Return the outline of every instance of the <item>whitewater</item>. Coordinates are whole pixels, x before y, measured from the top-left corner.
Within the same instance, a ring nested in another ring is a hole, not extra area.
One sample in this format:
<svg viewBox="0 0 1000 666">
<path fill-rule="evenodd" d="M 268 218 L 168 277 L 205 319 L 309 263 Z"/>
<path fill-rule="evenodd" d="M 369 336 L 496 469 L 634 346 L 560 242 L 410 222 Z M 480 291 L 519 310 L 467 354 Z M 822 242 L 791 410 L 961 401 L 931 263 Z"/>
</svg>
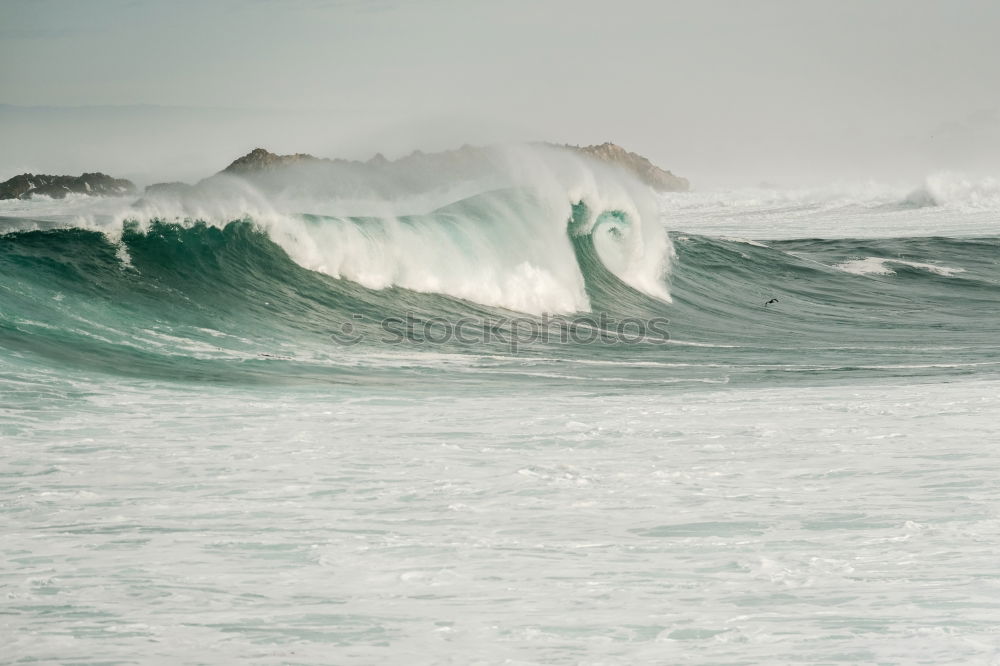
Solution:
<svg viewBox="0 0 1000 666">
<path fill-rule="evenodd" d="M 74 197 L 0 202 L 0 577 L 2 661 L 95 664 L 252 663 L 269 664 L 1000 663 L 1000 486 L 1000 181 L 935 173 L 921 183 L 836 183 L 825 186 L 658 193 L 613 167 L 538 146 L 510 146 L 479 152 L 457 164 L 429 157 L 409 170 L 378 173 L 347 163 L 308 165 L 254 175 L 218 174 L 193 188 L 132 199 Z"/>
</svg>

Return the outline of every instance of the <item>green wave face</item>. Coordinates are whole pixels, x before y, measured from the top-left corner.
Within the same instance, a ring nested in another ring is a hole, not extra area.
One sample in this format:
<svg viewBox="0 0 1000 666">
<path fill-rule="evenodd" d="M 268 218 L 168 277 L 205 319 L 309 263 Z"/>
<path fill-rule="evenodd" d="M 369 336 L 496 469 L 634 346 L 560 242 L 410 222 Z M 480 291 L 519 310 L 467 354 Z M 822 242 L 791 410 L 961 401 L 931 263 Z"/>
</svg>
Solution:
<svg viewBox="0 0 1000 666">
<path fill-rule="evenodd" d="M 568 207 L 560 242 L 572 263 L 586 307 L 560 313 L 556 323 L 540 312 L 528 314 L 451 295 L 390 285 L 377 288 L 303 267 L 254 219 L 234 220 L 220 227 L 198 222 L 125 223 L 117 242 L 100 232 L 74 228 L 9 232 L 0 237 L 0 341 L 8 367 L 47 369 L 69 367 L 85 371 L 159 380 L 265 384 L 410 382 L 412 367 L 430 373 L 441 354 L 481 369 L 534 359 L 575 364 L 636 363 L 638 380 L 659 378 L 657 367 L 672 367 L 671 376 L 731 382 L 793 381 L 798 375 L 827 378 L 920 374 L 995 372 L 1000 333 L 999 239 L 991 238 L 800 239 L 761 243 L 677 234 L 663 243 L 675 253 L 669 271 L 658 275 L 663 296 L 638 287 L 628 274 L 637 251 L 634 220 L 626 210 L 599 210 L 580 202 Z M 503 191 L 467 199 L 425 215 L 391 219 L 302 216 L 304 229 L 349 229 L 371 245 L 395 235 L 411 239 L 434 238 L 450 252 L 501 259 L 496 265 L 520 268 L 552 248 L 533 247 L 524 230 L 548 222 L 530 220 L 511 229 L 508 218 L 543 214 L 529 194 Z M 637 327 L 652 320 L 660 322 L 646 339 L 625 341 L 606 334 L 624 322 Z M 431 285 L 436 272 L 455 277 L 439 258 L 423 267 L 422 277 Z M 525 327 L 547 325 L 548 339 L 526 339 Z M 467 329 L 463 340 L 448 333 L 459 320 Z M 534 290 L 529 274 L 515 285 Z M 504 221 L 491 217 L 500 205 L 506 211 Z"/>
</svg>

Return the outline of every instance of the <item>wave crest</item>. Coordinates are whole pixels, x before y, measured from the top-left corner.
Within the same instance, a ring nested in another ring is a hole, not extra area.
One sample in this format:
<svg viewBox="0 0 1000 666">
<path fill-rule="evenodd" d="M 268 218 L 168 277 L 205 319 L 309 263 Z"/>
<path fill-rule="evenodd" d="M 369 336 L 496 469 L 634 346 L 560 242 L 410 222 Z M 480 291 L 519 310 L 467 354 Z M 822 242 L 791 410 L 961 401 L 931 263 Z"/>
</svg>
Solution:
<svg viewBox="0 0 1000 666">
<path fill-rule="evenodd" d="M 531 313 L 588 311 L 591 306 L 569 232 L 569 224 L 590 234 L 605 213 L 619 215 L 630 224 L 621 225 L 613 242 L 602 244 L 602 257 L 608 256 L 611 270 L 628 285 L 660 300 L 670 300 L 663 277 L 668 269 L 671 249 L 656 200 L 647 186 L 619 170 L 568 153 L 539 146 L 517 146 L 478 151 L 455 163 L 413 161 L 412 170 L 372 179 L 370 170 L 355 174 L 350 163 L 305 163 L 284 169 L 243 176 L 219 174 L 188 190 L 151 195 L 117 216 L 115 226 L 127 220 L 181 222 L 197 220 L 221 227 L 234 219 L 252 219 L 301 266 L 374 289 L 394 287 L 453 296 L 477 303 Z M 582 219 L 573 208 L 582 203 L 588 213 Z"/>
</svg>

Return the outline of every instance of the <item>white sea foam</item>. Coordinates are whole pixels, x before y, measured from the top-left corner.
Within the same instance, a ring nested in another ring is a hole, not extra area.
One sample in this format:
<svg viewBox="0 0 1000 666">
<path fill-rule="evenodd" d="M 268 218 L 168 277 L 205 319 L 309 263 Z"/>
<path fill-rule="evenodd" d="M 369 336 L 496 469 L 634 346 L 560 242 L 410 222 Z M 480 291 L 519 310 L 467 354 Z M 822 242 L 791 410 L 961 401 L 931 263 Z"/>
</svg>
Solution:
<svg viewBox="0 0 1000 666">
<path fill-rule="evenodd" d="M 763 243 L 749 239 L 736 237 L 729 237 L 723 236 L 721 240 L 728 240 L 726 241 L 736 242 L 753 246 L 763 248 L 769 248 L 769 246 Z"/>
<path fill-rule="evenodd" d="M 671 229 L 704 234 L 756 239 L 821 238 L 858 238 L 944 235 L 957 236 L 976 236 L 1000 233 L 1000 181 L 993 178 L 975 178 L 958 174 L 941 173 L 929 175 L 922 183 L 836 183 L 823 187 L 796 189 L 766 187 L 684 193 L 660 194 L 660 205 Z"/>
<path fill-rule="evenodd" d="M 666 395 L 655 387 L 634 386 L 627 394 L 535 391 L 530 377 L 518 377 L 520 391 L 499 397 L 444 384 L 416 396 L 201 387 L 155 387 L 146 382 L 95 382 L 88 375 L 81 404 L 48 404 L 44 422 L 34 410 L 12 413 L 4 426 L 22 435 L 0 438 L 0 456 L 9 471 L 0 493 L 5 512 L 1 590 L 7 603 L 5 655 L 11 660 L 133 662 L 346 663 L 539 663 L 827 663 L 845 660 L 892 663 L 989 663 L 994 656 L 998 565 L 994 546 L 1000 534 L 995 477 L 1000 458 L 991 438 L 1000 412 L 997 381 L 715 390 Z M 962 608 L 960 622 L 947 609 Z"/>
<path fill-rule="evenodd" d="M 123 200 L 74 198 L 57 203 L 41 200 L 0 204 L 0 212 L 41 218 L 51 225 L 102 230 L 117 243 L 125 220 L 138 221 L 144 229 L 154 220 L 191 224 L 196 219 L 219 227 L 237 219 L 252 219 L 301 266 L 336 277 L 342 277 L 375 289 L 399 286 L 418 291 L 446 294 L 479 303 L 534 313 L 565 313 L 590 310 L 584 283 L 567 231 L 574 203 L 583 202 L 590 216 L 578 231 L 589 232 L 603 211 L 619 211 L 627 221 L 611 240 L 598 230 L 597 248 L 612 272 L 640 291 L 663 300 L 671 299 L 662 277 L 669 268 L 671 249 L 656 201 L 648 187 L 621 171 L 565 151 L 535 146 L 514 146 L 487 151 L 467 177 L 434 163 L 417 163 L 407 172 L 365 182 L 345 164 L 302 165 L 288 172 L 258 175 L 251 180 L 228 175 L 217 175 L 188 195 L 152 195 L 133 207 Z"/>
</svg>

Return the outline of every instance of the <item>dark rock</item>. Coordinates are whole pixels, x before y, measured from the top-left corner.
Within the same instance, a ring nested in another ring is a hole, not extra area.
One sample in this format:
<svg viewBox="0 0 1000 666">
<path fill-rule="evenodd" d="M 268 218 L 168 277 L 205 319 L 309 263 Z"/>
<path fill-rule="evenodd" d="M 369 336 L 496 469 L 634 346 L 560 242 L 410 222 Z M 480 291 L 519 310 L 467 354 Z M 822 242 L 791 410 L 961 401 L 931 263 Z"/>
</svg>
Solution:
<svg viewBox="0 0 1000 666">
<path fill-rule="evenodd" d="M 142 196 L 138 201 L 134 202 L 133 206 L 142 206 L 153 202 L 176 201 L 182 201 L 195 192 L 196 188 L 195 186 L 182 182 L 164 182 L 152 184 L 146 187 Z"/>
<path fill-rule="evenodd" d="M 136 193 L 136 187 L 132 182 L 124 179 L 117 179 L 102 173 L 85 173 L 78 177 L 26 174 L 16 176 L 0 184 L 0 199 L 27 199 L 39 194 L 58 199 L 72 193 L 94 196 L 122 196 Z"/>
</svg>

